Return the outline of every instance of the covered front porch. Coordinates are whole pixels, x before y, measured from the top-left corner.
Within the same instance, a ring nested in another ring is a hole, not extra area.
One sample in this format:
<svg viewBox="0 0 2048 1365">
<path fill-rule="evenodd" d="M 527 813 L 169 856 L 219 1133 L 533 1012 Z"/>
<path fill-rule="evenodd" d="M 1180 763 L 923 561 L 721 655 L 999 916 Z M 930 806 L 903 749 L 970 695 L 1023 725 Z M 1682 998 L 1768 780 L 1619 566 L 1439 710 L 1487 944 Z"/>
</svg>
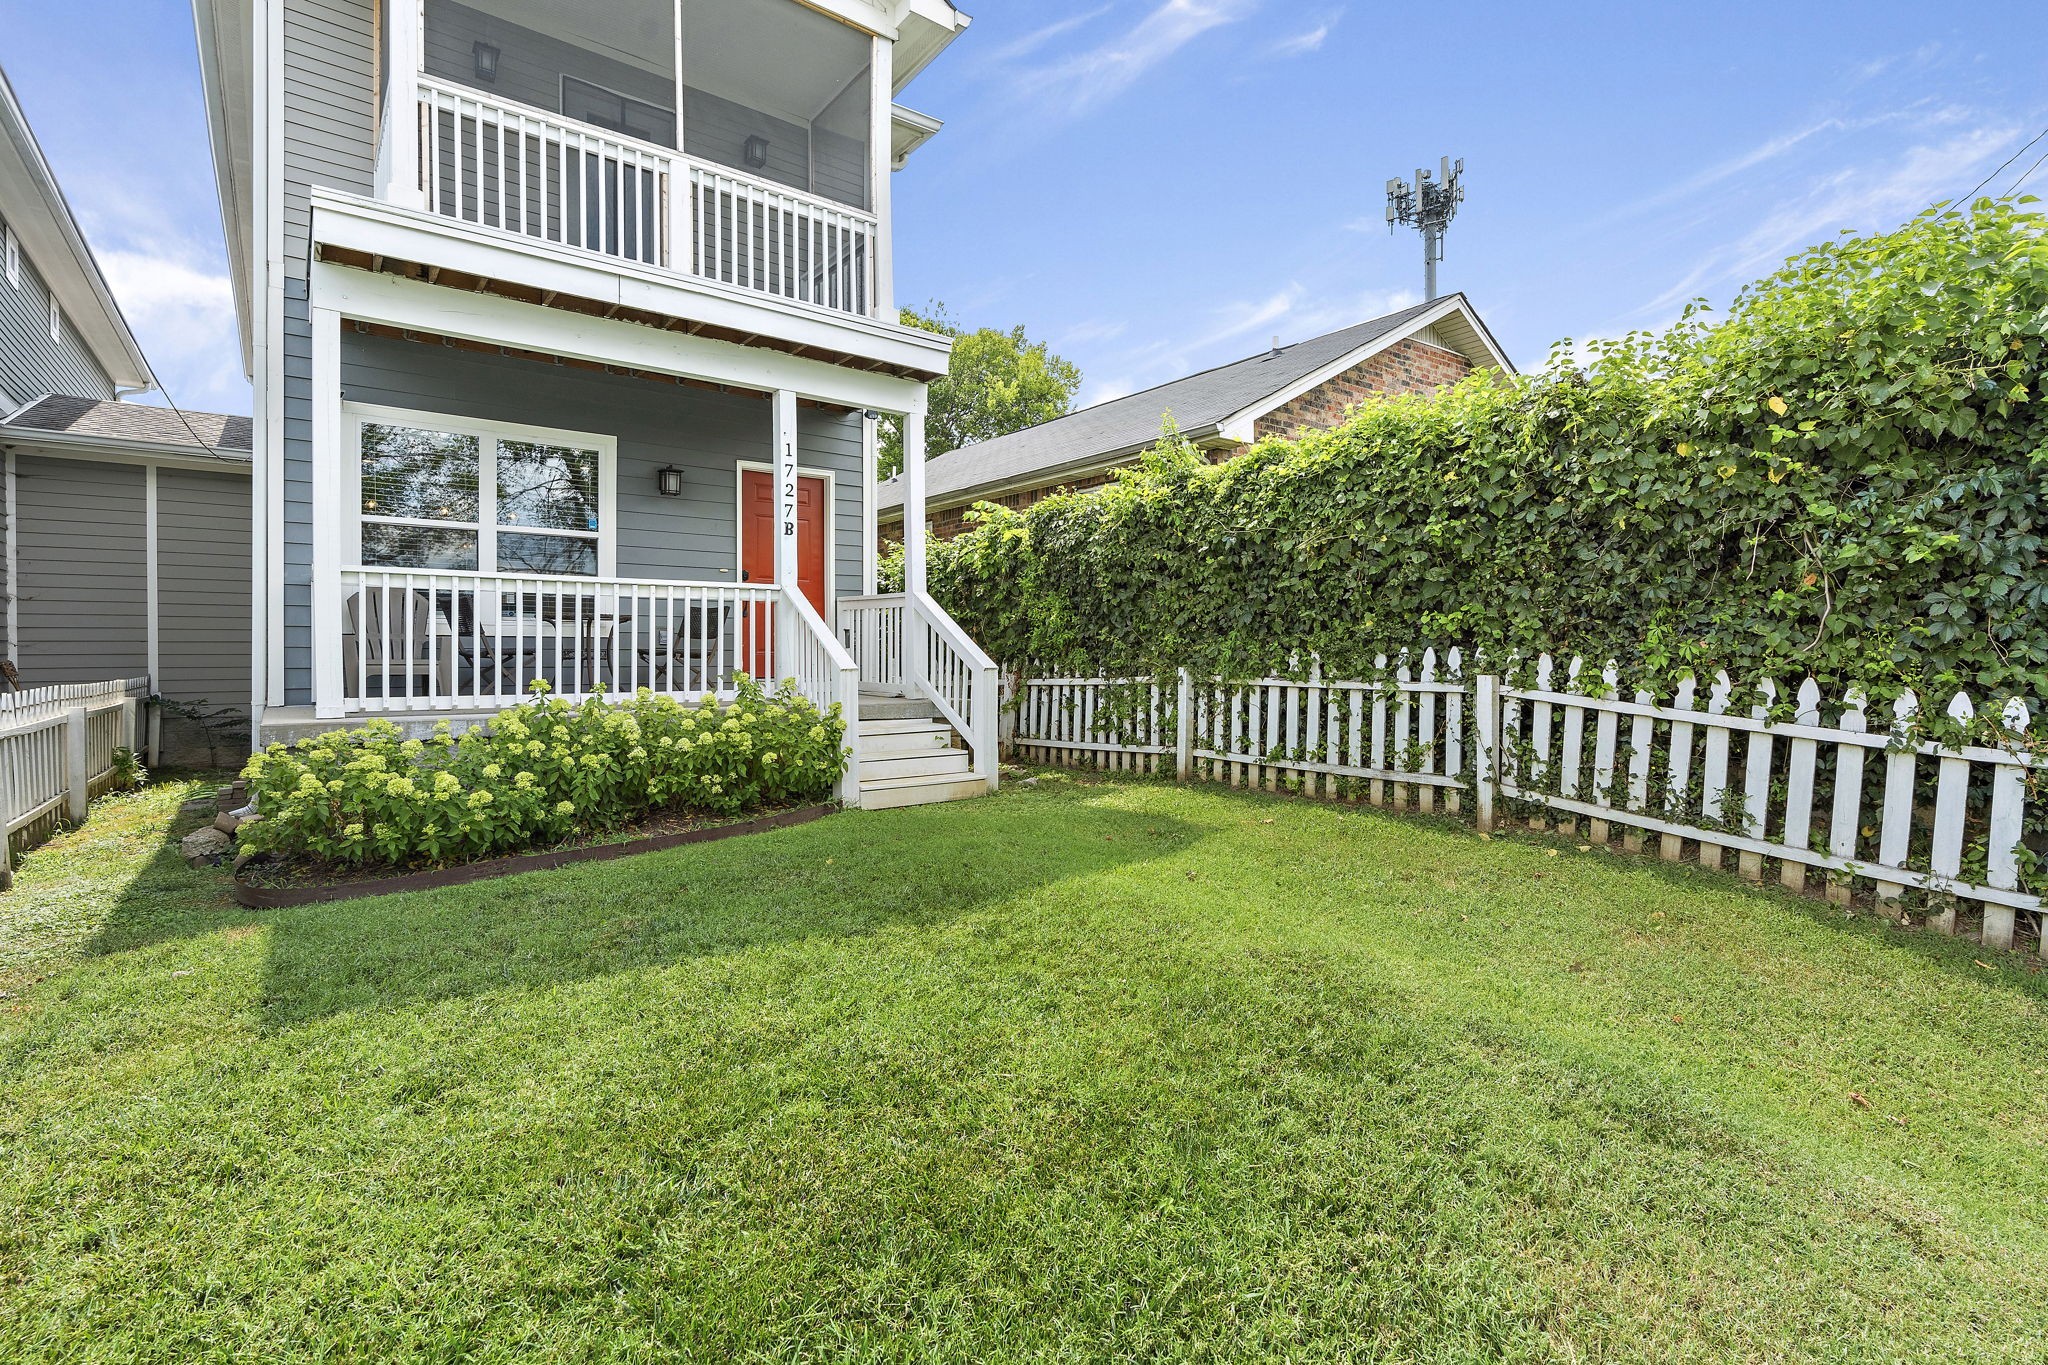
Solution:
<svg viewBox="0 0 2048 1365">
<path fill-rule="evenodd" d="M 688 702 L 733 696 L 746 677 L 843 710 L 856 757 L 845 798 L 879 797 L 877 781 L 994 782 L 996 687 L 992 662 L 916 586 L 906 594 L 875 595 L 875 427 L 884 411 L 899 415 L 914 449 L 922 439 L 921 385 L 784 360 L 815 386 L 767 388 L 431 333 L 393 316 L 388 280 L 323 265 L 315 313 L 315 359 L 334 384 L 329 398 L 316 386 L 317 435 L 310 456 L 313 551 L 304 587 L 304 629 L 284 629 L 286 695 L 265 711 L 265 742 L 384 717 L 422 734 L 441 721 L 472 725 L 541 691 L 573 700 L 647 690 Z M 730 345 L 661 337 L 672 366 L 713 369 Z M 347 290 L 367 281 L 380 303 L 350 302 Z M 446 292 L 417 284 L 397 297 Z"/>
</svg>

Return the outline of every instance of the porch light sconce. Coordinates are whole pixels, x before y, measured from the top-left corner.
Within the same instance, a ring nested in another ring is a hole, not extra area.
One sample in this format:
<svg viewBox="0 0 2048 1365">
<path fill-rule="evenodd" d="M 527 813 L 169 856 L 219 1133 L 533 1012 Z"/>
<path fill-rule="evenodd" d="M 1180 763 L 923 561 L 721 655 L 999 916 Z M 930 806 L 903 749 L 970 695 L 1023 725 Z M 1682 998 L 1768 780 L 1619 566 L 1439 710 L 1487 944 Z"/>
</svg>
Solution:
<svg viewBox="0 0 2048 1365">
<path fill-rule="evenodd" d="M 756 135 L 747 138 L 743 147 L 743 161 L 747 167 L 758 170 L 766 167 L 771 143 L 764 137 Z"/>
<path fill-rule="evenodd" d="M 662 467 L 657 473 L 658 494 L 665 497 L 680 497 L 683 493 L 683 471 L 673 465 Z"/>
<path fill-rule="evenodd" d="M 498 74 L 500 51 L 498 47 L 482 40 L 478 40 L 473 47 L 475 77 L 481 82 L 494 83 Z"/>
</svg>

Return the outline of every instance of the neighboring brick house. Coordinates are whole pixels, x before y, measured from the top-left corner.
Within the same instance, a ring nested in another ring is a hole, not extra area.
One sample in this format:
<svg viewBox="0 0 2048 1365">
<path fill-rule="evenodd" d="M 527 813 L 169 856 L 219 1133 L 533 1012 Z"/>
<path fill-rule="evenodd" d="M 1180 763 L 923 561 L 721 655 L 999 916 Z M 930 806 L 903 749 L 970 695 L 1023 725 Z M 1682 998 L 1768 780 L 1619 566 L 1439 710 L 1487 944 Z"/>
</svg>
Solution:
<svg viewBox="0 0 2048 1365">
<path fill-rule="evenodd" d="M 1020 509 L 1060 490 L 1084 490 L 1102 486 L 1156 443 L 1169 414 L 1183 435 L 1221 461 L 1241 453 L 1257 440 L 1338 425 L 1350 409 L 1374 394 L 1434 392 L 1483 367 L 1510 374 L 1515 371 L 1463 294 L 1425 303 L 1313 339 L 1273 350 L 934 458 L 926 463 L 927 521 L 933 535 L 946 539 L 964 529 L 967 510 L 980 501 Z M 884 537 L 901 536 L 901 476 L 882 483 L 877 514 Z"/>
</svg>

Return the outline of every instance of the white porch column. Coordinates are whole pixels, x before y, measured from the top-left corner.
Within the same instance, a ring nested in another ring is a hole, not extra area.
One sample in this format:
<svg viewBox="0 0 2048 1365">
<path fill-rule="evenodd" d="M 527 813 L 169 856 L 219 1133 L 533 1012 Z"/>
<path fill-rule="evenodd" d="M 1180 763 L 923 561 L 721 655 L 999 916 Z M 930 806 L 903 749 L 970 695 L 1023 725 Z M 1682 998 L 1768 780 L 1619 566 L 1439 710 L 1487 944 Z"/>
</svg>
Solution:
<svg viewBox="0 0 2048 1365">
<path fill-rule="evenodd" d="M 925 413 L 919 411 L 905 414 L 902 419 L 904 474 L 903 522 L 905 554 L 905 590 L 913 595 L 925 592 L 926 515 L 925 510 Z"/>
<path fill-rule="evenodd" d="M 342 644 L 344 601 L 342 580 L 343 465 L 341 407 L 340 312 L 316 303 L 311 311 L 312 497 L 311 629 L 315 712 L 318 719 L 339 719 L 346 714 Z"/>
<path fill-rule="evenodd" d="M 871 77 L 871 178 L 870 209 L 877 221 L 874 279 L 874 317 L 893 322 L 897 319 L 893 280 L 893 238 L 891 204 L 891 180 L 893 161 L 893 42 L 878 36 L 872 40 Z"/>
<path fill-rule="evenodd" d="M 877 414 L 870 410 L 862 415 L 862 469 L 863 473 L 862 534 L 862 552 L 863 566 L 861 592 L 873 596 L 879 591 L 877 577 L 879 549 L 878 510 L 878 483 L 879 435 Z"/>
<path fill-rule="evenodd" d="M 419 107 L 417 78 L 423 68 L 423 0 L 384 0 L 387 60 L 376 173 L 377 196 L 385 202 L 416 209 L 427 208 L 421 184 L 420 168 L 422 115 Z"/>
<path fill-rule="evenodd" d="M 777 516 L 775 550 L 775 580 L 785 595 L 793 597 L 801 592 L 798 561 L 797 395 L 793 390 L 778 389 L 772 400 L 772 438 L 774 451 Z M 779 609 L 775 615 L 775 669 L 778 679 L 790 675 L 792 659 L 791 649 L 796 623 L 791 612 Z"/>
</svg>

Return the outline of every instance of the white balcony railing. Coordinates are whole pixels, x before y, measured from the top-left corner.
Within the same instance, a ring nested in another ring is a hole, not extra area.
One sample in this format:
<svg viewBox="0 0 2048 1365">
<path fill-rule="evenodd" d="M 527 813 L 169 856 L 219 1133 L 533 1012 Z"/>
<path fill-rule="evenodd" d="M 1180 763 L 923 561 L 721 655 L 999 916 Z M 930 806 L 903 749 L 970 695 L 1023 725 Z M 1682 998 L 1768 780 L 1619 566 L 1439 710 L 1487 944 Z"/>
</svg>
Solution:
<svg viewBox="0 0 2048 1365">
<path fill-rule="evenodd" d="M 877 310 L 880 234 L 877 218 L 841 204 L 684 156 L 678 152 L 424 76 L 419 82 L 420 188 L 429 211 L 450 219 L 686 274 L 702 280 L 840 313 L 870 316 Z"/>
<path fill-rule="evenodd" d="M 836 311 L 869 316 L 874 309 L 877 235 L 876 219 L 823 199 L 739 175 L 727 169 L 690 161 L 688 270 L 698 277 Z"/>
<path fill-rule="evenodd" d="M 441 216 L 645 264 L 668 265 L 668 206 L 676 153 L 518 104 L 496 100 L 465 88 L 423 78 L 420 84 L 421 176 L 428 209 Z"/>
</svg>

